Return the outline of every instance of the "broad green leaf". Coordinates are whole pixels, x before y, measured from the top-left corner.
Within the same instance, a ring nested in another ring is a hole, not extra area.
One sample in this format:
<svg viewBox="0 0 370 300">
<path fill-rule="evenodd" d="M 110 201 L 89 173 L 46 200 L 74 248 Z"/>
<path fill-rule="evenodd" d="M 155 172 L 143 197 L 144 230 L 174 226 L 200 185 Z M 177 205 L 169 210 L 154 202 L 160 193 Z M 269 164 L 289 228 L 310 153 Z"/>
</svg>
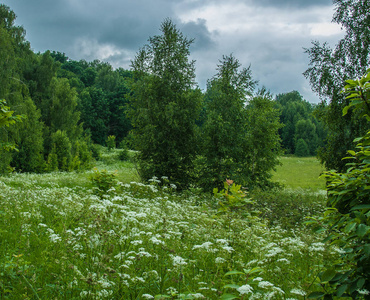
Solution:
<svg viewBox="0 0 370 300">
<path fill-rule="evenodd" d="M 345 284 L 341 285 L 337 290 L 337 294 L 336 292 L 337 297 L 341 297 L 347 289 L 348 288 L 348 284 Z"/>
<path fill-rule="evenodd" d="M 323 282 L 329 281 L 334 278 L 335 275 L 337 274 L 335 270 L 333 269 L 327 269 L 320 277 L 322 281 L 325 281 Z"/>
<path fill-rule="evenodd" d="M 357 224 L 358 223 L 353 222 L 348 224 L 347 225 L 344 229 L 344 232 L 348 233 L 354 230 Z"/>
<path fill-rule="evenodd" d="M 360 204 L 362 205 L 357 205 L 352 208 L 351 211 L 355 210 L 370 209 L 370 204 Z M 366 186 L 365 189 L 369 189 L 370 187 L 370 186 Z"/>
<path fill-rule="evenodd" d="M 365 283 L 365 278 L 361 278 L 357 280 L 357 285 L 358 289 L 362 289 L 362 288 Z"/>
<path fill-rule="evenodd" d="M 322 292 L 312 292 L 312 293 L 308 295 L 308 299 L 315 299 L 322 298 L 325 294 Z"/>
<path fill-rule="evenodd" d="M 240 287 L 239 285 L 233 284 L 228 284 L 222 287 L 225 288 L 231 288 L 236 289 Z"/>
<path fill-rule="evenodd" d="M 263 272 L 263 269 L 259 267 L 254 267 L 256 268 L 249 269 L 251 270 L 243 269 L 246 274 L 252 274 L 256 273 Z"/>
<path fill-rule="evenodd" d="M 369 228 L 369 227 L 364 224 L 360 224 L 357 228 L 356 233 L 360 238 L 364 237 L 364 236 L 367 232 Z"/>
</svg>

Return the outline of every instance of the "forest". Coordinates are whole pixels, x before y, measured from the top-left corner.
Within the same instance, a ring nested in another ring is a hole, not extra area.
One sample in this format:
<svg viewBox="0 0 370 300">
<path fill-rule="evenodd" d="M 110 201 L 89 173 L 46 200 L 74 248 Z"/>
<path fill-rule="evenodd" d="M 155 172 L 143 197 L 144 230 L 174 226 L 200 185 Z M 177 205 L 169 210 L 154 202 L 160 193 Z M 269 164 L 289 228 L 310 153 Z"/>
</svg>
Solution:
<svg viewBox="0 0 370 300">
<path fill-rule="evenodd" d="M 311 61 L 304 75 L 323 102 L 315 105 L 306 101 L 297 90 L 275 95 L 255 79 L 250 66 L 243 67 L 233 54 L 226 54 L 215 63 L 215 75 L 208 80 L 206 90 L 202 91 L 195 80 L 195 62 L 189 59 L 192 40 L 184 35 L 170 18 L 160 24 L 161 35 L 152 36 L 132 60 L 130 69 L 114 68 L 106 61 L 75 61 L 57 50 L 35 53 L 26 39 L 24 27 L 15 25 L 16 13 L 4 4 L 0 5 L 0 219 L 1 224 L 0 295 L 2 299 L 275 299 L 367 299 L 370 289 L 370 205 L 369 200 L 370 156 L 370 4 L 363 0 L 335 0 L 334 22 L 341 25 L 346 34 L 333 49 L 325 43 L 313 42 L 312 47 L 304 50 Z M 289 159 L 317 156 L 324 169 L 325 190 L 290 190 L 272 179 L 282 163 L 282 156 Z"/>
</svg>

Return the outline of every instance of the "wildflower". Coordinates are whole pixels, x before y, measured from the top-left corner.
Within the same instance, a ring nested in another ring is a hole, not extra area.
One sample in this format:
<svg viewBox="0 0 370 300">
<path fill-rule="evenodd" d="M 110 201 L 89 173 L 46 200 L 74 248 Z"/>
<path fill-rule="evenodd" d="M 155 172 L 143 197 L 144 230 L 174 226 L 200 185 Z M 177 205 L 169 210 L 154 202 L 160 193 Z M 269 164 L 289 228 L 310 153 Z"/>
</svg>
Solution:
<svg viewBox="0 0 370 300">
<path fill-rule="evenodd" d="M 172 256 L 173 264 L 176 268 L 176 266 L 187 265 L 187 262 L 182 257 L 178 256 Z"/>
<path fill-rule="evenodd" d="M 51 234 L 49 237 L 52 242 L 56 243 L 61 240 L 63 239 L 57 234 Z"/>
<path fill-rule="evenodd" d="M 225 259 L 221 257 L 217 257 L 215 260 L 215 263 L 224 263 L 226 260 Z"/>
<path fill-rule="evenodd" d="M 130 242 L 132 243 L 130 244 L 137 245 L 141 244 L 144 242 L 141 240 L 134 240 Z"/>
<path fill-rule="evenodd" d="M 194 250 L 196 249 L 203 248 L 207 250 L 209 249 L 209 247 L 214 243 L 208 242 L 206 242 L 201 245 L 194 245 L 192 249 Z"/>
<path fill-rule="evenodd" d="M 251 293 L 251 294 L 253 293 L 253 289 L 250 285 L 246 284 L 242 286 L 240 286 L 237 290 L 238 292 L 243 295 L 243 294 L 247 294 Z"/>
<path fill-rule="evenodd" d="M 360 290 L 357 290 L 358 293 L 362 295 L 369 295 L 370 293 L 368 290 L 364 289 Z"/>
<path fill-rule="evenodd" d="M 194 293 L 196 294 L 192 294 L 190 295 L 196 299 L 206 298 L 204 297 L 205 296 L 200 293 Z"/>
<path fill-rule="evenodd" d="M 318 242 L 316 243 L 314 243 L 310 245 L 309 250 L 311 252 L 320 252 L 325 251 L 324 244 L 325 243 Z"/>
<path fill-rule="evenodd" d="M 261 281 L 258 283 L 258 287 L 263 288 L 268 288 L 274 286 L 273 284 L 268 281 Z"/>
<path fill-rule="evenodd" d="M 306 294 L 306 292 L 300 289 L 296 288 L 295 288 L 291 290 L 290 293 L 298 295 L 305 296 Z"/>
<path fill-rule="evenodd" d="M 225 246 L 221 248 L 223 248 L 223 249 L 230 253 L 235 250 L 231 247 L 229 246 Z"/>
<path fill-rule="evenodd" d="M 154 299 L 154 297 L 152 295 L 148 294 L 143 294 L 142 297 L 146 299 Z"/>
</svg>

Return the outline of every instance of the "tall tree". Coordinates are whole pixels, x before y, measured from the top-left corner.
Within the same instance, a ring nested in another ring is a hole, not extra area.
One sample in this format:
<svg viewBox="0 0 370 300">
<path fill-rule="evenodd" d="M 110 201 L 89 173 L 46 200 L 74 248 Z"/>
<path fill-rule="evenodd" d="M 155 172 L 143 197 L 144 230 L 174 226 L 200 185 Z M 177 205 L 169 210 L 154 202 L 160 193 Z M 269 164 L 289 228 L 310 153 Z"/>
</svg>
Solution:
<svg viewBox="0 0 370 300">
<path fill-rule="evenodd" d="M 247 135 L 244 156 L 244 167 L 245 173 L 243 174 L 246 178 L 246 185 L 253 188 L 257 186 L 263 188 L 270 187 L 273 185 L 271 181 L 272 173 L 271 171 L 275 170 L 276 166 L 280 164 L 279 157 L 282 153 L 281 146 L 281 140 L 279 134 L 279 129 L 283 126 L 280 122 L 280 112 L 276 107 L 271 94 L 263 88 L 247 103 L 246 112 L 247 117 L 245 129 Z"/>
<path fill-rule="evenodd" d="M 140 173 L 143 178 L 147 179 L 153 176 L 168 176 L 171 181 L 183 188 L 189 183 L 190 172 L 193 166 L 192 162 L 196 152 L 196 126 L 195 122 L 199 114 L 201 99 L 201 93 L 195 84 L 195 72 L 194 61 L 189 60 L 190 52 L 189 48 L 193 41 L 184 36 L 170 19 L 166 19 L 161 25 L 162 34 L 149 38 L 149 44 L 143 47 L 137 54 L 132 64 L 134 75 L 132 86 L 133 94 L 130 101 L 128 114 L 134 127 L 132 131 L 134 145 L 140 152 Z"/>
<path fill-rule="evenodd" d="M 226 178 L 230 178 L 243 185 L 244 170 L 243 165 L 245 156 L 246 136 L 246 117 L 245 107 L 248 97 L 251 97 L 257 81 L 252 79 L 252 75 L 250 67 L 246 68 L 241 68 L 240 62 L 232 55 L 229 56 L 224 56 L 217 67 L 217 74 L 208 82 L 207 91 L 205 96 L 206 106 L 206 120 L 202 127 L 203 131 L 202 137 L 203 145 L 201 152 L 205 160 L 201 169 L 201 174 L 199 181 L 204 188 L 210 190 L 215 187 L 221 187 Z"/>
<path fill-rule="evenodd" d="M 322 98 L 323 102 L 328 104 L 325 108 L 321 107 L 320 116 L 325 123 L 328 129 L 328 139 L 325 147 L 319 151 L 319 157 L 326 167 L 344 171 L 345 167 L 345 163 L 341 158 L 345 156 L 346 150 L 354 147 L 353 141 L 353 136 L 360 136 L 364 134 L 369 125 L 355 113 L 350 112 L 342 118 L 342 110 L 350 102 L 340 93 L 345 80 L 358 77 L 365 72 L 370 63 L 370 2 L 367 0 L 334 0 L 335 10 L 333 21 L 341 25 L 345 32 L 345 36 L 339 41 L 334 49 L 330 48 L 327 43 L 321 44 L 317 41 L 313 42 L 313 46 L 306 50 L 310 58 L 310 66 L 304 73 L 305 77 L 309 79 L 313 90 Z"/>
</svg>

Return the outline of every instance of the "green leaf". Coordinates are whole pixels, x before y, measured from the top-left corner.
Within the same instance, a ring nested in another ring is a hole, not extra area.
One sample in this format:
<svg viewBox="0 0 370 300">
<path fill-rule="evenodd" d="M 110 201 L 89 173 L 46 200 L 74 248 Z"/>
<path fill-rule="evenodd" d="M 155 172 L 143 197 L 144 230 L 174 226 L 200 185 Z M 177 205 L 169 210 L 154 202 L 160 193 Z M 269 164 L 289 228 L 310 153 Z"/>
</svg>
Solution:
<svg viewBox="0 0 370 300">
<path fill-rule="evenodd" d="M 233 284 L 228 284 L 222 287 L 225 288 L 229 288 L 236 289 L 240 287 L 239 285 Z"/>
<path fill-rule="evenodd" d="M 334 278 L 335 274 L 336 276 L 336 271 L 333 269 L 327 269 L 320 277 L 321 280 L 325 282 L 328 281 L 329 281 Z"/>
<path fill-rule="evenodd" d="M 336 292 L 337 297 L 341 297 L 347 289 L 348 288 L 348 284 L 345 284 L 341 285 L 337 290 L 337 294 Z"/>
<path fill-rule="evenodd" d="M 357 281 L 357 285 L 358 289 L 362 289 L 362 288 L 365 283 L 365 278 L 359 278 Z"/>
<path fill-rule="evenodd" d="M 263 269 L 259 267 L 254 267 L 256 268 L 249 269 L 251 270 L 243 269 L 246 274 L 251 274 L 263 272 Z"/>
<path fill-rule="evenodd" d="M 360 238 L 364 237 L 364 236 L 367 232 L 369 228 L 369 227 L 364 224 L 360 224 L 357 228 L 356 232 L 357 236 L 361 237 Z"/>
<path fill-rule="evenodd" d="M 357 224 L 358 223 L 353 222 L 348 224 L 347 224 L 345 228 L 344 227 L 344 232 L 347 233 L 348 233 L 354 230 Z"/>
<path fill-rule="evenodd" d="M 370 204 L 360 204 L 362 205 L 357 205 L 352 208 L 351 211 L 355 210 L 370 209 Z M 368 188 L 370 187 L 366 187 L 364 188 Z"/>
<path fill-rule="evenodd" d="M 315 299 L 322 298 L 325 294 L 321 292 L 312 292 L 312 293 L 308 295 L 308 299 Z"/>
</svg>

